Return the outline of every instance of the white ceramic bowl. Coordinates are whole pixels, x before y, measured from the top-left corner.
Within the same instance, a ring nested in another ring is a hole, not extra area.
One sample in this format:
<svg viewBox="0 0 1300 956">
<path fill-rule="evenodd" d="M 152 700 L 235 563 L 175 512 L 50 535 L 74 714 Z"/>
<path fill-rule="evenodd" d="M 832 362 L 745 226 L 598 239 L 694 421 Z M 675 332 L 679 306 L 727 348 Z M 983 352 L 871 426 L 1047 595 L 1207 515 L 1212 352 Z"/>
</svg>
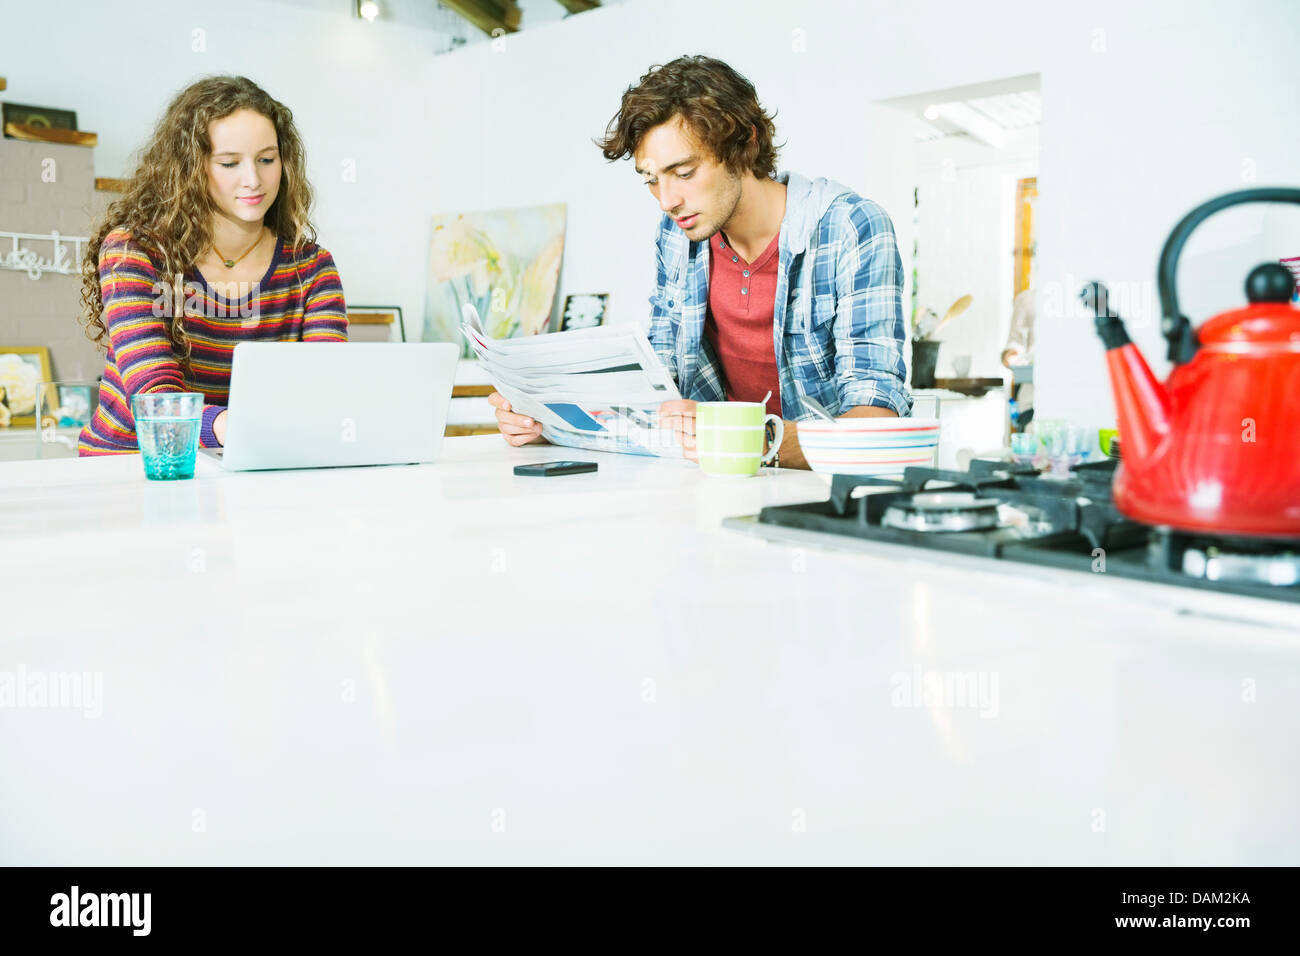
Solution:
<svg viewBox="0 0 1300 956">
<path fill-rule="evenodd" d="M 940 435 L 940 421 L 935 419 L 881 417 L 841 419 L 834 422 L 819 420 L 801 420 L 797 427 L 800 447 L 811 469 L 819 473 L 880 476 L 900 476 L 907 466 L 931 466 Z"/>
</svg>

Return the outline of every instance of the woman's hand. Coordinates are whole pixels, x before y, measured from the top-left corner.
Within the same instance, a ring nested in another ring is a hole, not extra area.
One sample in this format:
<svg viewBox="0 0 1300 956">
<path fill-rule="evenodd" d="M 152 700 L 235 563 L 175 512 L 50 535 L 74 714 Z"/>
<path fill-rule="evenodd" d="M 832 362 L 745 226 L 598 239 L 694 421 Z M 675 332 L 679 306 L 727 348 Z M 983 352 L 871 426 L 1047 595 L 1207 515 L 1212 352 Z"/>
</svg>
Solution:
<svg viewBox="0 0 1300 956">
<path fill-rule="evenodd" d="M 213 432 L 219 444 L 224 446 L 227 410 L 223 410 L 214 418 L 212 427 Z"/>
<path fill-rule="evenodd" d="M 497 409 L 496 414 L 499 429 L 506 441 L 513 446 L 519 446 L 530 443 L 544 443 L 541 424 L 529 417 L 513 413 L 509 402 L 500 394 L 494 391 L 489 397 L 489 402 Z"/>
<path fill-rule="evenodd" d="M 696 449 L 696 408 L 697 402 L 688 400 L 672 400 L 659 405 L 659 426 L 673 429 L 682 445 L 684 457 L 692 461 L 698 461 Z"/>
</svg>

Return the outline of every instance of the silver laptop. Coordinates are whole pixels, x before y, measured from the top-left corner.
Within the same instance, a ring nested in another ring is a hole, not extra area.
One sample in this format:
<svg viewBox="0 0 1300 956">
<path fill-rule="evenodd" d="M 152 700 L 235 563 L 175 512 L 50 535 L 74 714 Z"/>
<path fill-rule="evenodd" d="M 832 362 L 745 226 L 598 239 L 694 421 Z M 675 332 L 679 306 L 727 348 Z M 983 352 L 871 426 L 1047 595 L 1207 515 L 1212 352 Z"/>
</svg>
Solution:
<svg viewBox="0 0 1300 956">
<path fill-rule="evenodd" d="M 240 342 L 234 347 L 224 448 L 201 450 L 232 471 L 423 463 L 435 461 L 440 451 L 459 352 L 453 343 Z"/>
</svg>

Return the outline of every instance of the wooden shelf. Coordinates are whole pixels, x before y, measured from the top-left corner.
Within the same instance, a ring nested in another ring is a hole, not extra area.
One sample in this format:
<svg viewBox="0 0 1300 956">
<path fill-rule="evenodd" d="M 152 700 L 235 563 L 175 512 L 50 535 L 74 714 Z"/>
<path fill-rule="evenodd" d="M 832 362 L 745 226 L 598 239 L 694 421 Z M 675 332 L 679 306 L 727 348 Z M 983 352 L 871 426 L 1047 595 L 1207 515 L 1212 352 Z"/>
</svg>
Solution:
<svg viewBox="0 0 1300 956">
<path fill-rule="evenodd" d="M 489 397 L 496 389 L 490 385 L 458 385 L 453 387 L 452 394 L 452 398 L 479 397 Z"/>
<path fill-rule="evenodd" d="M 14 123 L 5 123 L 4 128 L 4 136 L 30 142 L 40 142 L 91 147 L 97 146 L 97 134 L 92 132 L 42 127 L 35 127 Z"/>
<path fill-rule="evenodd" d="M 95 191 L 104 191 L 118 193 L 125 193 L 129 182 L 128 180 L 112 178 L 95 178 L 94 183 Z"/>
<path fill-rule="evenodd" d="M 1000 378 L 935 378 L 935 388 L 957 392 L 973 397 L 981 397 L 993 388 L 1002 388 L 1006 382 Z"/>
<path fill-rule="evenodd" d="M 489 36 L 499 36 L 492 31 L 499 29 L 504 33 L 515 33 L 521 28 L 522 15 L 515 0 L 441 0 L 441 4 L 466 20 Z"/>
</svg>

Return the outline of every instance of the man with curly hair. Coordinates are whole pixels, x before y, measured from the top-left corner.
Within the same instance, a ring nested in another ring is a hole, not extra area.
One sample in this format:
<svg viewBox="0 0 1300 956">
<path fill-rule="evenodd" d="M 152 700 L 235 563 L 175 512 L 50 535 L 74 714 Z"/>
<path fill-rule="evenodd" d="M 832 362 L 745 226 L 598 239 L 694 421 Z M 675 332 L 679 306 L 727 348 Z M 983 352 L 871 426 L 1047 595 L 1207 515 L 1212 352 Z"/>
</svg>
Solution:
<svg viewBox="0 0 1300 956">
<path fill-rule="evenodd" d="M 892 222 L 881 206 L 830 180 L 776 171 L 775 127 L 750 82 L 724 62 L 704 56 L 686 56 L 652 69 L 623 94 L 621 107 L 598 144 L 609 161 L 630 157 L 663 214 L 657 229 L 657 274 L 649 338 L 685 398 L 662 405 L 660 418 L 677 431 L 686 457 L 695 459 L 695 404 L 707 401 L 767 401 L 767 410 L 787 421 L 777 461 L 786 467 L 808 467 L 798 447 L 796 419 L 811 417 L 801 400 L 808 395 L 839 417 L 901 416 L 910 413 L 912 402 L 905 383 L 902 266 Z M 500 429 L 512 445 L 539 440 L 540 425 L 513 414 L 500 395 L 493 395 Z"/>
</svg>

